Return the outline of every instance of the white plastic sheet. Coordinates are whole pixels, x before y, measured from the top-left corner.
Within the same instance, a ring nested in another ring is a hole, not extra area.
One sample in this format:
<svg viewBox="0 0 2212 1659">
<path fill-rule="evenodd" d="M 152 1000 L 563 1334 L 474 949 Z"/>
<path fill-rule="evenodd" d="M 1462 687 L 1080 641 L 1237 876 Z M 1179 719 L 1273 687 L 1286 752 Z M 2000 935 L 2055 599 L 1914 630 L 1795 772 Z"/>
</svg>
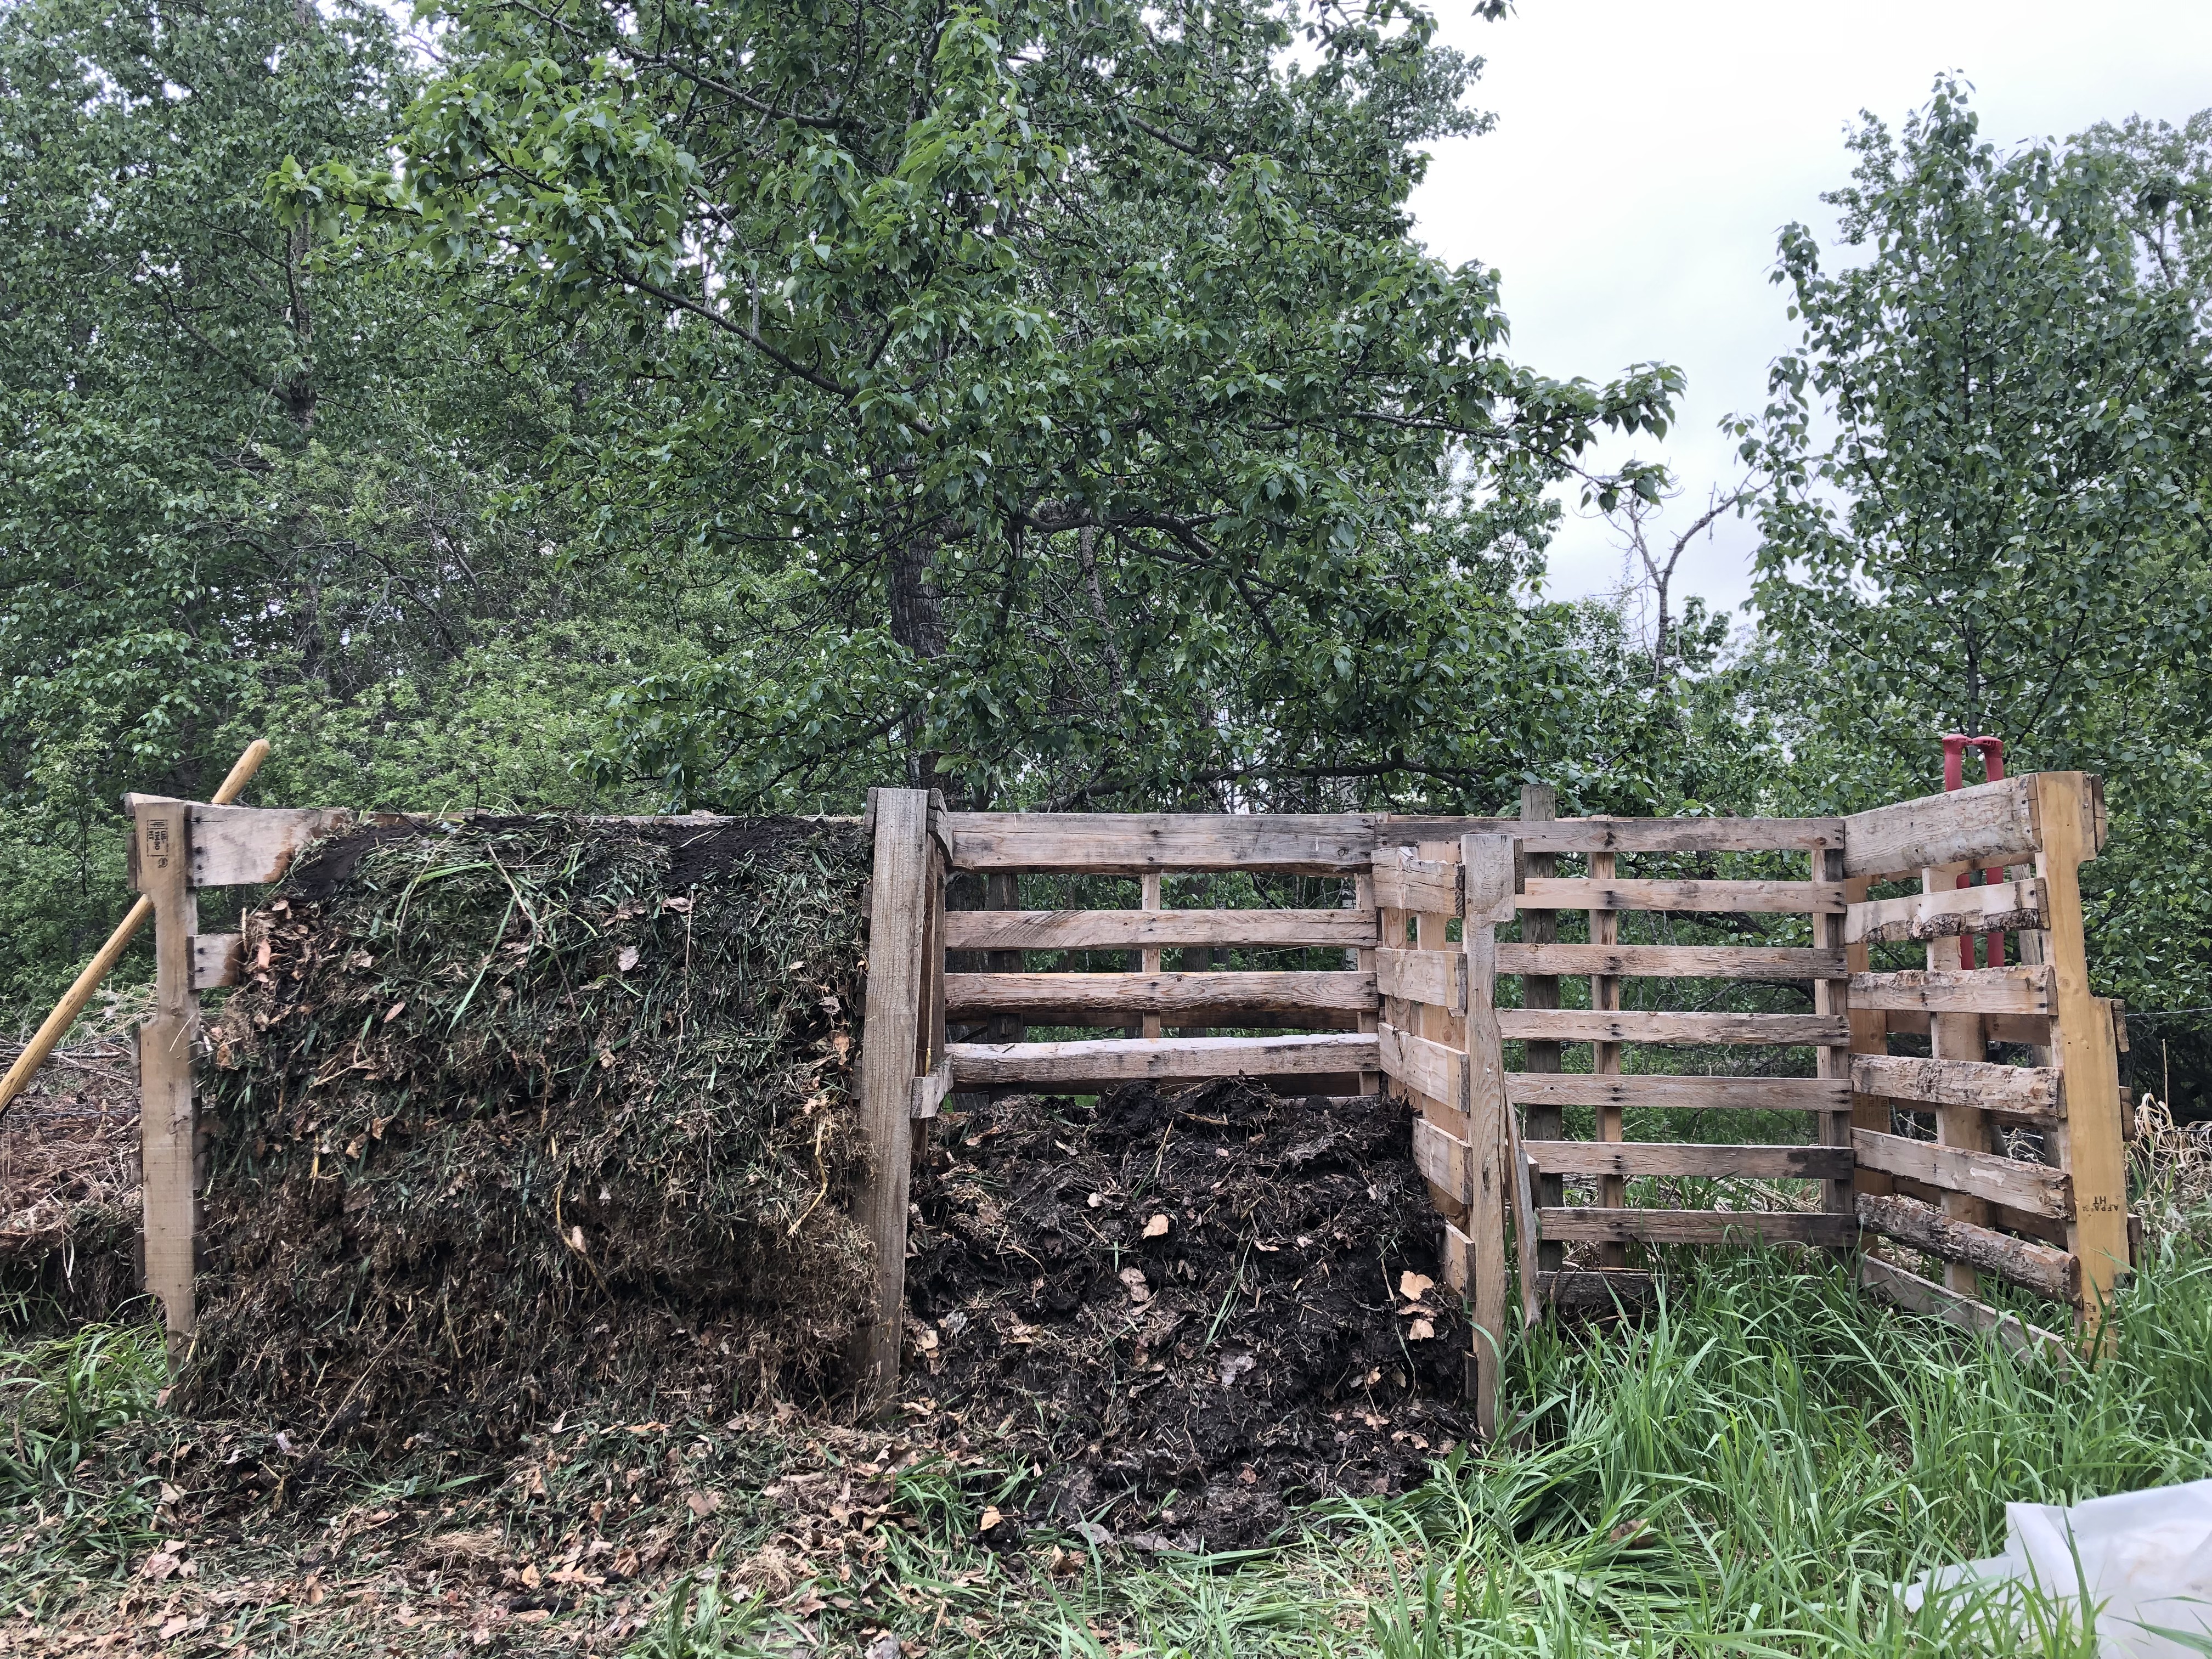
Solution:
<svg viewBox="0 0 2212 1659">
<path fill-rule="evenodd" d="M 1905 1590 L 1906 1606 L 1917 1609 L 1929 1592 L 1975 1580 L 1984 1585 L 2031 1584 L 2053 1602 L 2072 1601 L 2080 1625 L 2094 1616 L 2101 1659 L 2199 1659 L 2212 1652 L 2212 1480 L 2099 1498 L 2069 1507 L 2030 1504 L 2007 1504 L 2008 1539 L 2004 1554 L 1929 1573 Z"/>
</svg>

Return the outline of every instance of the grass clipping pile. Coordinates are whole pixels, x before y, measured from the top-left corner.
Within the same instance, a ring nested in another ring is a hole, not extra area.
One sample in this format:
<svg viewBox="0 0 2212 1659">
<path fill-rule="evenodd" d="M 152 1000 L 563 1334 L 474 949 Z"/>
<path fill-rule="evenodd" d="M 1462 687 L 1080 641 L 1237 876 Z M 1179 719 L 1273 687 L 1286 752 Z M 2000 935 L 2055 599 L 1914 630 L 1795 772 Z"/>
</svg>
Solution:
<svg viewBox="0 0 2212 1659">
<path fill-rule="evenodd" d="M 857 826 L 787 819 L 623 823 L 535 817 L 365 829 L 313 850 L 246 926 L 244 983 L 221 1011 L 208 1115 L 215 1127 L 194 1387 L 204 1408 L 285 1417 L 318 1430 L 500 1445 L 540 1417 L 594 1406 L 649 1417 L 719 1413 L 770 1396 L 823 1396 L 842 1385 L 847 1341 L 871 1280 L 867 1238 L 847 1214 L 863 1171 L 852 1076 L 860 1035 L 866 842 Z"/>
<path fill-rule="evenodd" d="M 1028 1519 L 1104 1526 L 1137 1549 L 1219 1549 L 1258 1542 L 1290 1522 L 1293 1506 L 1337 1494 L 1381 1495 L 1416 1486 L 1470 1431 L 1462 1400 L 1471 1333 L 1458 1297 L 1439 1284 L 1440 1223 L 1410 1158 L 1408 1109 L 1395 1101 L 1296 1099 L 1232 1079 L 1176 1095 L 1134 1084 L 1086 1109 L 1066 1100 L 1017 1096 L 946 1123 L 929 1176 L 915 1189 L 922 1216 L 910 1244 L 907 1394 L 933 1419 L 962 1420 L 971 1435 L 1000 1429 L 1043 1472 Z"/>
</svg>

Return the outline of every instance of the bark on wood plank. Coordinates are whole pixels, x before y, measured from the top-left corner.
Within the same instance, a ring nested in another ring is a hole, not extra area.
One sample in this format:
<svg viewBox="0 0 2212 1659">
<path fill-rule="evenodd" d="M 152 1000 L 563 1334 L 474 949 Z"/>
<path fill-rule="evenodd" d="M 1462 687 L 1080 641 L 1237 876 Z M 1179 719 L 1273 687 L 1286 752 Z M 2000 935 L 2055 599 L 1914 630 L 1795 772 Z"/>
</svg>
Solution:
<svg viewBox="0 0 2212 1659">
<path fill-rule="evenodd" d="M 235 933 L 222 934 L 196 934 L 192 941 L 193 958 L 191 974 L 192 990 L 199 992 L 237 984 L 241 967 L 241 936 Z"/>
<path fill-rule="evenodd" d="M 933 868 L 928 827 L 929 793 L 922 790 L 878 789 L 869 792 L 873 845 L 866 1006 L 866 1041 L 861 1046 L 860 1085 L 862 1126 L 871 1171 L 858 1200 L 876 1256 L 875 1302 L 855 1340 L 855 1357 L 862 1398 L 887 1400 L 897 1380 L 902 1329 L 913 1100 L 919 1050 L 927 1040 L 927 1013 L 922 1006 Z"/>
<path fill-rule="evenodd" d="M 1948 1218 L 1933 1206 L 1897 1195 L 1861 1194 L 1857 1201 L 1857 1218 L 1863 1228 L 1946 1261 L 1960 1263 L 2059 1301 L 2073 1304 L 2078 1298 L 2081 1264 L 2075 1255 Z"/>
<path fill-rule="evenodd" d="M 1852 975 L 1848 984 L 1851 1006 L 1874 1009 L 2010 1015 L 2050 1015 L 2054 1007 L 2054 971 L 2046 964 L 2027 964 L 1990 969 L 1906 970 L 1887 973 L 1861 972 Z"/>
<path fill-rule="evenodd" d="M 1499 972 L 1528 975 L 1601 975 L 1635 977 L 1668 977 L 1790 981 L 1822 978 L 1844 979 L 1847 971 L 1843 951 L 1799 947 L 1561 945 L 1503 942 L 1498 946 Z M 1528 913 L 1523 910 L 1523 933 Z"/>
<path fill-rule="evenodd" d="M 1540 1037 L 1563 1042 L 1843 1046 L 1848 1042 L 1848 1023 L 1841 1015 L 1818 1015 L 1628 1011 L 1535 1010 L 1500 1011 L 1501 1032 L 1507 1038 Z"/>
<path fill-rule="evenodd" d="M 1199 972 L 1103 973 L 955 973 L 945 976 L 946 1011 L 957 1018 L 988 1013 L 1094 1011 L 1158 1016 L 1232 1009 L 1293 1013 L 1321 1010 L 1362 1012 L 1378 1006 L 1375 975 L 1345 971 L 1224 971 Z"/>
<path fill-rule="evenodd" d="M 1959 864 L 1983 867 L 2022 859 L 2035 848 L 2036 830 L 2028 774 L 2020 777 L 1897 803 L 1849 816 L 1843 822 L 1845 874 L 1878 877 Z"/>
<path fill-rule="evenodd" d="M 1579 1176 L 1838 1179 L 1850 1177 L 1855 1162 L 1850 1148 L 1812 1145 L 1698 1144 L 1559 1140 L 1541 1142 L 1522 1141 L 1522 1150 L 1542 1171 Z"/>
<path fill-rule="evenodd" d="M 1008 869 L 1105 874 L 1264 869 L 1315 874 L 1353 874 L 1367 870 L 1374 842 L 1368 818 L 1360 815 L 1076 814 L 966 812 L 950 814 L 956 867 L 965 870 Z"/>
<path fill-rule="evenodd" d="M 1587 1074 L 1540 1074 L 1525 1073 L 1510 1075 L 1507 1091 L 1516 1103 L 1530 1108 L 1597 1107 L 1828 1111 L 1844 1109 L 1850 1097 L 1850 1084 L 1841 1079 L 1744 1078 L 1669 1074 L 1635 1074 L 1601 1077 Z"/>
<path fill-rule="evenodd" d="M 1607 1243 L 1719 1243 L 1732 1237 L 1831 1246 L 1856 1243 L 1859 1226 L 1856 1218 L 1824 1213 L 1562 1207 L 1539 1211 L 1539 1224 L 1545 1237 L 1567 1241 L 1596 1241 Z"/>
<path fill-rule="evenodd" d="M 351 826 L 356 814 L 344 809 L 286 809 L 193 804 L 190 809 L 191 847 L 191 884 L 196 888 L 266 884 L 281 878 L 299 851 L 313 840 Z"/>
<path fill-rule="evenodd" d="M 2073 1206 L 2070 1180 L 2063 1170 L 1961 1147 L 1944 1146 L 1860 1128 L 1854 1133 L 1853 1143 L 1858 1160 L 1869 1167 L 1918 1182 L 1943 1191 L 1958 1193 L 2042 1216 L 2063 1220 L 2071 1216 Z"/>
<path fill-rule="evenodd" d="M 134 880 L 155 908 L 155 1000 L 153 1015 L 139 1029 L 141 1176 L 145 1289 L 161 1304 L 170 1365 L 182 1362 L 194 1327 L 198 1132 L 192 1060 L 199 1006 L 192 987 L 197 902 L 190 880 L 190 804 L 179 800 L 135 795 L 132 799 Z"/>
<path fill-rule="evenodd" d="M 1845 914 L 1845 944 L 1933 939 L 1984 932 L 2044 927 L 2046 896 L 2042 881 L 2031 879 L 1968 888 L 1951 888 L 1850 905 Z"/>
<path fill-rule="evenodd" d="M 1377 1036 L 1378 1070 L 1413 1091 L 1457 1110 L 1466 1109 L 1466 1055 L 1443 1045 L 1386 1023 L 1382 1023 Z"/>
<path fill-rule="evenodd" d="M 1584 855 L 1593 853 L 1649 854 L 1732 851 L 1784 851 L 1843 846 L 1845 825 L 1841 818 L 1635 818 L 1540 819 L 1526 811 L 1519 817 L 1376 817 L 1370 822 L 1377 851 L 1473 833 L 1504 834 L 1520 839 L 1525 854 Z"/>
<path fill-rule="evenodd" d="M 1586 1270 L 1540 1271 L 1537 1279 L 1537 1294 L 1543 1301 L 1564 1312 L 1601 1313 L 1638 1309 L 1656 1299 L 1656 1282 L 1650 1273 L 1635 1270 L 1593 1271 Z"/>
<path fill-rule="evenodd" d="M 2066 1222 L 1995 1202 L 1988 1204 L 1988 1225 L 1998 1230 L 2014 1232 L 2062 1249 L 2067 1248 L 2068 1227 Z M 1944 1189 L 1911 1177 L 1884 1176 L 1897 1193 L 1940 1208 Z"/>
<path fill-rule="evenodd" d="M 1661 880 L 1592 877 L 1529 881 L 1522 902 L 1554 908 L 1747 914 L 1843 910 L 1844 902 L 1841 884 L 1753 880 Z"/>
<path fill-rule="evenodd" d="M 951 912 L 946 918 L 946 945 L 952 950 L 1012 950 L 1140 949 L 1148 947 L 1237 946 L 1289 948 L 1371 946 L 1376 940 L 1372 913 L 1336 909 L 1244 910 L 996 910 Z"/>
<path fill-rule="evenodd" d="M 1376 952 L 1377 967 L 1374 980 L 1378 994 L 1441 1007 L 1453 1012 L 1464 1013 L 1468 1007 L 1468 974 L 1465 953 L 1382 948 Z"/>
<path fill-rule="evenodd" d="M 1395 861 L 1377 860 L 1371 874 L 1379 906 L 1456 917 L 1462 914 L 1462 872 L 1458 864 L 1410 859 Z"/>
<path fill-rule="evenodd" d="M 2002 1109 L 2017 1115 L 2034 1115 L 2037 1121 L 2062 1122 L 2067 1113 L 2067 1091 L 2061 1073 L 2055 1068 L 2013 1066 L 1984 1062 L 1856 1054 L 1852 1057 L 1851 1085 L 1858 1092 L 1926 1106 L 1970 1105 L 1986 1110 Z"/>
<path fill-rule="evenodd" d="M 1361 1032 L 1267 1037 L 1164 1038 L 1157 1041 L 1108 1039 L 1001 1045 L 955 1044 L 949 1047 L 956 1086 L 1073 1085 L 1140 1080 L 1189 1080 L 1235 1076 L 1261 1077 L 1377 1070 L 1376 1038 Z"/>
<path fill-rule="evenodd" d="M 1978 1300 L 1964 1296 L 1868 1254 L 1860 1258 L 1859 1285 L 1904 1310 L 1940 1317 L 1955 1325 L 1992 1336 L 2015 1354 L 2039 1353 L 2062 1362 L 2071 1359 L 2071 1348 L 2063 1337 L 2023 1322 L 2016 1314 L 2001 1313 Z"/>
</svg>

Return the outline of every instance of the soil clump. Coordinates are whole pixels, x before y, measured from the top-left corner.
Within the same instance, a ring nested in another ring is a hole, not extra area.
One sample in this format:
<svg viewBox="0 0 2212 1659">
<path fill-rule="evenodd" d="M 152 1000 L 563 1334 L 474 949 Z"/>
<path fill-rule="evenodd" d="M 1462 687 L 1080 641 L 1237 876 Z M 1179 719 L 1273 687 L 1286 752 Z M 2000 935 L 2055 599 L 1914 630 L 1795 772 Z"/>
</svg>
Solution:
<svg viewBox="0 0 2212 1659">
<path fill-rule="evenodd" d="M 1411 1160 L 1407 1108 L 1386 1099 L 1285 1098 L 1238 1079 L 1178 1093 L 1130 1085 L 1086 1106 L 1065 1098 L 1013 1097 L 942 1121 L 917 1194 L 908 1273 L 907 1396 L 982 1430 L 999 1419 L 1009 1449 L 1043 1468 L 1029 1518 L 1057 1525 L 1102 1524 L 1133 1548 L 1220 1549 L 1258 1543 L 1290 1523 L 1293 1507 L 1332 1496 L 1403 1492 L 1466 1438 L 1472 1419 L 1462 1402 L 1470 1330 L 1437 1266 L 1442 1223 Z"/>
</svg>

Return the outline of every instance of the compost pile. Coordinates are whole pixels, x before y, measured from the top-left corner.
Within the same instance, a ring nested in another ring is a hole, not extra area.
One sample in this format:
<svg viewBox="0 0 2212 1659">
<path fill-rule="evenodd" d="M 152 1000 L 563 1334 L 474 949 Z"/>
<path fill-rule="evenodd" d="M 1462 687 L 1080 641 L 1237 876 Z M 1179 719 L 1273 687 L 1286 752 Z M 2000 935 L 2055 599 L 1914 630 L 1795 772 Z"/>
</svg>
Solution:
<svg viewBox="0 0 2212 1659">
<path fill-rule="evenodd" d="M 845 1347 L 870 1281 L 868 1242 L 847 1213 L 863 1170 L 852 1080 L 862 1003 L 865 839 L 855 824 L 787 819 L 611 822 L 539 817 L 369 827 L 311 849 L 246 927 L 244 981 L 216 1023 L 212 1163 L 194 1382 L 204 1406 L 374 1437 L 498 1445 L 539 1418 L 590 1406 L 644 1416 L 726 1412 L 769 1395 L 818 1396 L 843 1384 Z"/>
<path fill-rule="evenodd" d="M 138 1293 L 138 1076 L 123 1011 L 136 1013 L 136 1000 L 112 996 L 86 1024 L 94 1029 L 57 1053 L 0 1119 L 0 1291 L 26 1291 L 79 1319 L 106 1318 Z"/>
<path fill-rule="evenodd" d="M 908 1394 L 984 1432 L 999 1427 L 1046 1473 L 1030 1518 L 1106 1524 L 1134 1547 L 1218 1548 L 1257 1542 L 1290 1521 L 1291 1506 L 1333 1494 L 1381 1494 L 1418 1485 L 1470 1428 L 1461 1401 L 1470 1334 L 1457 1297 L 1437 1283 L 1440 1224 L 1410 1158 L 1408 1112 L 1397 1102 L 1286 1098 L 1233 1079 L 1178 1095 L 1132 1085 L 1085 1109 L 1064 1099 L 1013 1097 L 945 1124 L 930 1178 L 920 1183 L 909 1268 Z"/>
</svg>

